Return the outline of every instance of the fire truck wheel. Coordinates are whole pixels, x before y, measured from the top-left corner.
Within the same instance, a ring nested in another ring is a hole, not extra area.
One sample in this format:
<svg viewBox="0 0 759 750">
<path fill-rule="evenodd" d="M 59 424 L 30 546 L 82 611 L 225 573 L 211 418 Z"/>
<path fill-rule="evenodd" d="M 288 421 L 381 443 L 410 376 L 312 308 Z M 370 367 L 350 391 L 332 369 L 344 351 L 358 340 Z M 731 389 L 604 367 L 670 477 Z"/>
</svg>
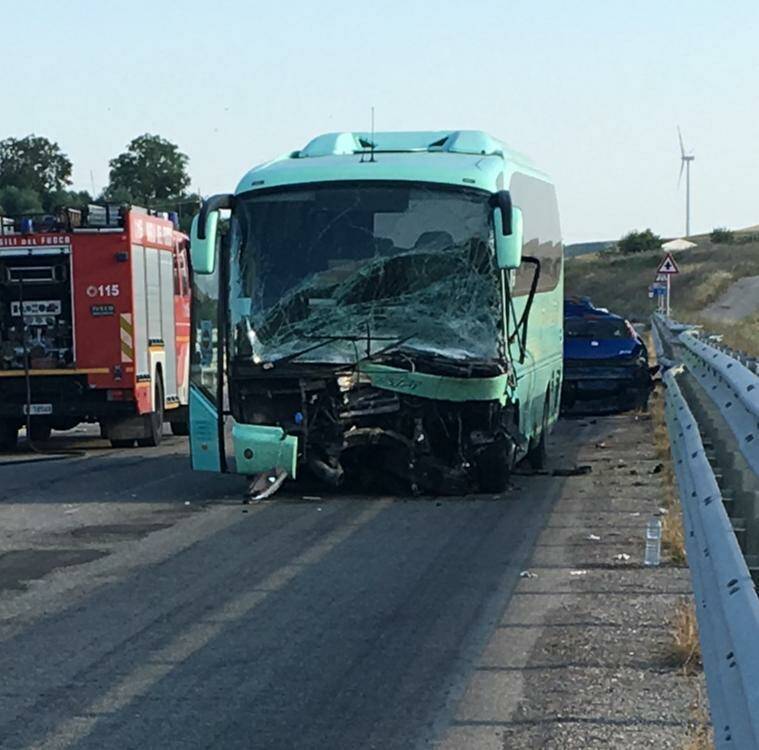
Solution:
<svg viewBox="0 0 759 750">
<path fill-rule="evenodd" d="M 170 423 L 172 434 L 176 436 L 185 436 L 189 435 L 189 423 L 186 421 L 172 421 Z"/>
<path fill-rule="evenodd" d="M 149 437 L 138 439 L 137 442 L 140 447 L 156 447 L 160 444 L 163 430 L 164 414 L 164 398 L 162 381 L 159 375 L 156 380 L 154 399 L 156 409 L 149 414 L 150 423 L 149 427 L 150 431 Z"/>
<path fill-rule="evenodd" d="M 16 448 L 18 436 L 18 428 L 9 422 L 0 421 L 0 450 L 5 451 L 10 451 Z"/>
</svg>

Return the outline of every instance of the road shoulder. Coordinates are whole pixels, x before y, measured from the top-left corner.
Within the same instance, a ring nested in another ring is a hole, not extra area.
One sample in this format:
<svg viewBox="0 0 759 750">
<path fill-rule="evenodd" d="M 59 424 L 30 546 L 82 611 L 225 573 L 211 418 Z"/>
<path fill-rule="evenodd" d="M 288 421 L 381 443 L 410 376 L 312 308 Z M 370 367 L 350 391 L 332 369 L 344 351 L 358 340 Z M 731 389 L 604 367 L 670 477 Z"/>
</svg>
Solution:
<svg viewBox="0 0 759 750">
<path fill-rule="evenodd" d="M 636 419 L 627 416 L 599 419 L 593 426 L 597 436 L 582 449 L 577 461 L 592 467 L 592 473 L 568 478 L 512 599 L 481 656 L 440 747 L 446 750 L 463 747 L 481 750 L 521 748 L 614 748 L 679 747 L 686 735 L 694 696 L 693 683 L 670 661 L 671 617 L 678 602 L 691 594 L 687 569 L 666 563 L 656 569 L 643 567 L 645 523 L 660 508 L 663 489 L 654 449 L 651 422 L 647 415 Z"/>
</svg>

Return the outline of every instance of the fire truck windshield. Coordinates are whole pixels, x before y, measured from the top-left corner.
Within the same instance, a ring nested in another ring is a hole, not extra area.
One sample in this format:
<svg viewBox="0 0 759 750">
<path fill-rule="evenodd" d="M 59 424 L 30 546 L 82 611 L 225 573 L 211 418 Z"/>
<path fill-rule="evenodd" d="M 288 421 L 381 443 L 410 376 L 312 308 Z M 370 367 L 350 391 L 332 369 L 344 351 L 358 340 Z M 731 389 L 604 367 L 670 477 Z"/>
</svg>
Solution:
<svg viewBox="0 0 759 750">
<path fill-rule="evenodd" d="M 353 362 L 357 355 L 356 336 L 367 332 L 372 353 L 394 339 L 404 339 L 409 347 L 460 359 L 497 358 L 499 307 L 487 192 L 419 183 L 335 183 L 249 194 L 238 199 L 231 230 L 231 304 L 235 355 L 260 363 L 288 357 L 304 349 L 312 339 L 336 338 L 301 355 L 298 362 Z"/>
</svg>

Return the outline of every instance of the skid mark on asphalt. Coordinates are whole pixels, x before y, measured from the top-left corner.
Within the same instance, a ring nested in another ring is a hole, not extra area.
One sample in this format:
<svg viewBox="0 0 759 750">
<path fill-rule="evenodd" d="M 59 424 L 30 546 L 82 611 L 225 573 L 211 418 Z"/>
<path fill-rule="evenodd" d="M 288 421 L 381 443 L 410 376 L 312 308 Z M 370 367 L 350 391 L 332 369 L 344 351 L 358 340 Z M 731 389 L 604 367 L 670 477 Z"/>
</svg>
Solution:
<svg viewBox="0 0 759 750">
<path fill-rule="evenodd" d="M 113 687 L 101 698 L 89 705 L 81 714 L 63 722 L 41 742 L 31 746 L 32 750 L 62 750 L 81 740 L 92 732 L 100 718 L 119 712 L 220 634 L 225 628 L 249 614 L 272 594 L 280 590 L 308 566 L 316 564 L 335 548 L 390 505 L 392 501 L 383 501 L 375 503 L 351 522 L 335 530 L 287 564 L 280 567 L 261 582 L 256 589 L 246 592 L 206 617 L 164 647 L 153 653 L 149 662 L 139 666 Z"/>
</svg>

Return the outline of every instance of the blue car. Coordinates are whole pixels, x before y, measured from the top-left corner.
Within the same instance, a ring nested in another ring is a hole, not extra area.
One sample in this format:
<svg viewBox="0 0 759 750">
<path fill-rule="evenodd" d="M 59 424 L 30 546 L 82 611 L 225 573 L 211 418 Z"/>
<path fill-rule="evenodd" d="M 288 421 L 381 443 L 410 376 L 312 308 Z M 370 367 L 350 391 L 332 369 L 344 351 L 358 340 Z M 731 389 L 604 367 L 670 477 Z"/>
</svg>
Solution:
<svg viewBox="0 0 759 750">
<path fill-rule="evenodd" d="M 562 412 L 601 412 L 620 411 L 646 407 L 653 385 L 652 376 L 654 368 L 649 367 L 646 345 L 631 324 L 623 318 L 604 309 L 595 307 L 586 299 L 565 301 L 564 336 L 564 380 L 562 392 Z"/>
</svg>

